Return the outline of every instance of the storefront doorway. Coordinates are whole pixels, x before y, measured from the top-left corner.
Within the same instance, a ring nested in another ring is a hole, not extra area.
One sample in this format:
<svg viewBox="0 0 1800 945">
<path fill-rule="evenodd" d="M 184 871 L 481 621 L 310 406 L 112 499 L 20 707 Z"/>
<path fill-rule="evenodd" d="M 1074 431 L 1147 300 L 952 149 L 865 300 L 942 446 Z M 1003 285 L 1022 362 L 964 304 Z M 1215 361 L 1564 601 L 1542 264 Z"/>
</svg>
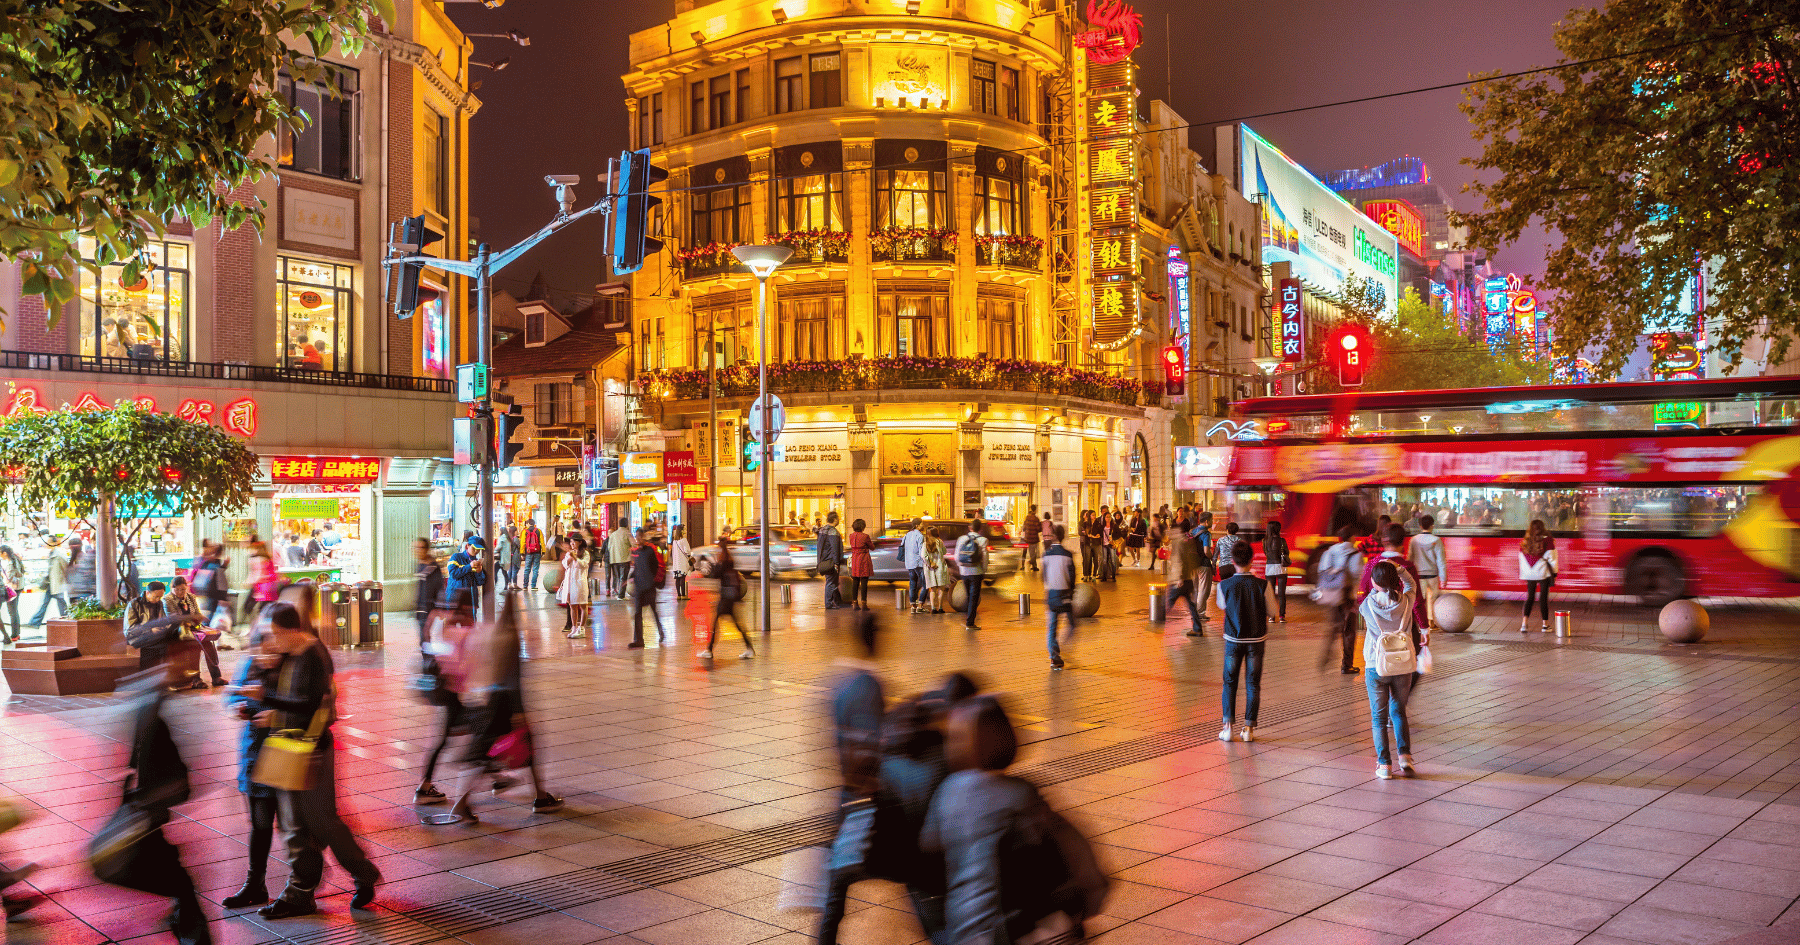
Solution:
<svg viewBox="0 0 1800 945">
<path fill-rule="evenodd" d="M 1029 484 L 987 484 L 984 488 L 984 519 L 1008 522 L 1010 530 L 1016 534 L 1021 527 L 1026 514 L 1032 504 L 1033 486 Z"/>
<path fill-rule="evenodd" d="M 276 487 L 292 491 L 277 491 L 272 497 L 272 519 L 276 539 L 282 546 L 277 553 L 278 571 L 304 576 L 328 569 L 335 572 L 333 579 L 349 583 L 370 579 L 374 576 L 365 536 L 363 511 L 368 507 L 366 488 L 343 487 L 343 491 L 332 491 L 330 486 L 312 487 Z"/>
<path fill-rule="evenodd" d="M 952 519 L 953 482 L 945 481 L 884 483 L 882 509 L 884 527 L 890 527 L 899 522 L 907 522 L 915 518 Z"/>
<path fill-rule="evenodd" d="M 823 523 L 827 514 L 834 511 L 838 513 L 841 521 L 845 513 L 845 487 L 840 484 L 810 484 L 781 486 L 780 522 L 814 528 Z"/>
</svg>

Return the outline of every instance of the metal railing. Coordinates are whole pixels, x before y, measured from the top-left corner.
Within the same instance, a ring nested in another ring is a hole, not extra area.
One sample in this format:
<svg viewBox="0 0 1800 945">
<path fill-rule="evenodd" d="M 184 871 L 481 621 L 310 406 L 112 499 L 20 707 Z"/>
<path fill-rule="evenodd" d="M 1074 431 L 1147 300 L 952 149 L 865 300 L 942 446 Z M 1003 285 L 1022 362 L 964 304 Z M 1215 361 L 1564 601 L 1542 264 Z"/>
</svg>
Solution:
<svg viewBox="0 0 1800 945">
<path fill-rule="evenodd" d="M 907 357 L 903 358 L 856 358 L 828 361 L 782 361 L 769 364 L 769 390 L 780 394 L 831 393 L 877 390 L 980 390 L 1058 395 L 1132 406 L 1158 405 L 1163 391 L 1117 376 L 1039 362 L 985 358 Z M 708 397 L 708 371 L 695 369 L 671 369 L 643 374 L 639 381 L 652 397 L 689 401 Z M 755 397 L 758 386 L 755 365 L 731 365 L 714 373 L 720 397 Z"/>
<path fill-rule="evenodd" d="M 152 359 L 110 358 L 0 350 L 0 368 L 6 369 L 109 374 L 171 378 L 300 384 L 321 386 L 447 394 L 453 391 L 453 381 L 441 378 L 314 370 L 230 362 L 218 363 Z"/>
<path fill-rule="evenodd" d="M 1042 246 L 1011 244 L 997 241 L 985 242 L 977 240 L 976 251 L 978 264 L 985 266 L 999 266 L 1007 268 L 1035 271 L 1041 270 Z"/>
<path fill-rule="evenodd" d="M 872 260 L 879 262 L 933 261 L 955 261 L 956 236 L 941 237 L 924 235 L 902 235 L 898 236 L 879 236 L 871 240 Z"/>
<path fill-rule="evenodd" d="M 683 281 L 689 281 L 725 275 L 750 275 L 749 269 L 741 264 L 729 251 L 715 255 L 689 258 L 681 261 Z"/>
</svg>

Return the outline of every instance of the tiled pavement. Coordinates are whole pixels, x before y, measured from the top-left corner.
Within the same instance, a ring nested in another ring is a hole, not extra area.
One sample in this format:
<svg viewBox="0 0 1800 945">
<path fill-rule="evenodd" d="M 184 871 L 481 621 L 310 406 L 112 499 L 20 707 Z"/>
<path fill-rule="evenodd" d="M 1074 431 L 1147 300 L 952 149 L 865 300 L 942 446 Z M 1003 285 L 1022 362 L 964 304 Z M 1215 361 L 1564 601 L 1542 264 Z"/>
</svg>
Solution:
<svg viewBox="0 0 1800 945">
<path fill-rule="evenodd" d="M 1692 943 L 1800 941 L 1800 610 L 1791 602 L 1717 601 L 1709 643 L 1684 649 L 1661 644 L 1649 613 L 1599 599 L 1574 603 L 1578 636 L 1566 644 L 1516 632 L 1516 602 L 1483 603 L 1474 633 L 1436 640 L 1438 672 L 1418 689 L 1411 712 L 1420 779 L 1375 782 L 1361 682 L 1322 664 L 1317 609 L 1299 600 L 1270 645 L 1258 743 L 1217 743 L 1219 643 L 1147 623 L 1142 573 L 1127 572 L 1067 651 L 1072 668 L 1055 675 L 1044 664 L 1041 611 L 1020 619 L 1010 592 L 986 598 L 982 632 L 967 636 L 952 618 L 911 617 L 883 607 L 889 696 L 928 689 L 947 671 L 964 668 L 1005 697 L 1027 743 L 1019 765 L 1093 840 L 1116 885 L 1095 930 L 1101 943 Z M 625 608 L 608 603 L 594 640 L 564 641 L 546 610 L 528 639 L 528 701 L 551 785 L 570 802 L 557 816 L 533 816 L 519 794 L 485 802 L 479 828 L 421 826 L 410 799 L 431 716 L 404 691 L 413 651 L 406 622 L 391 626 L 386 650 L 340 655 L 345 717 L 339 724 L 342 808 L 387 877 L 376 912 L 350 915 L 341 872 L 319 918 L 264 923 L 251 913 L 217 920 L 220 942 L 326 945 L 534 942 L 543 945 L 805 942 L 811 918 L 775 909 L 785 853 L 825 837 L 835 781 L 823 703 L 849 614 L 816 612 L 816 587 L 802 584 L 752 661 L 698 665 L 687 629 L 666 647 L 628 652 Z M 5 929 L 8 942 L 161 941 L 162 902 L 97 884 L 80 863 L 87 835 L 112 811 L 123 752 L 110 701 L 18 697 L 0 715 L 0 789 L 41 807 L 34 821 L 0 838 L 3 856 L 46 864 L 34 880 L 53 900 Z M 234 788 L 233 724 L 209 695 L 182 697 L 183 748 L 200 790 L 170 831 L 212 903 L 233 891 L 243 875 L 243 806 Z M 913 943 L 921 937 L 898 887 L 862 884 L 841 938 L 848 943 Z M 710 612 L 709 589 L 679 610 L 682 627 Z"/>
</svg>

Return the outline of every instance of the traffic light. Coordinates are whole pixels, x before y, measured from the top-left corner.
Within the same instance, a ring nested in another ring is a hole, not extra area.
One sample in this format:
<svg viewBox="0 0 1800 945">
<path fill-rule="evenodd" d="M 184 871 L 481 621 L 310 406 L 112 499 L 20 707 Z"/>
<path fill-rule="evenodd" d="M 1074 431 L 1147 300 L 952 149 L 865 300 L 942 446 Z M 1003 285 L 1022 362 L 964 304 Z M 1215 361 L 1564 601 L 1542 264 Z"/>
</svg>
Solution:
<svg viewBox="0 0 1800 945">
<path fill-rule="evenodd" d="M 1161 357 L 1165 378 L 1165 395 L 1170 396 L 1182 396 L 1185 392 L 1185 378 L 1186 368 L 1183 348 L 1178 345 L 1171 345 L 1162 349 Z"/>
<path fill-rule="evenodd" d="M 523 406 L 516 403 L 506 407 L 504 412 L 495 412 L 496 425 L 496 468 L 508 468 L 524 449 L 524 443 L 514 443 L 513 438 L 522 428 L 524 417 Z"/>
<path fill-rule="evenodd" d="M 403 319 L 409 318 L 422 302 L 420 290 L 420 278 L 425 265 L 421 262 L 408 262 L 399 267 L 397 292 L 394 297 L 394 305 L 396 316 Z M 431 229 L 427 224 L 426 217 L 423 214 L 400 221 L 398 243 L 394 248 L 404 255 L 422 255 L 425 247 L 442 239 L 444 235 Z"/>
<path fill-rule="evenodd" d="M 739 424 L 739 452 L 740 460 L 743 470 L 747 472 L 754 472 L 760 467 L 760 446 L 751 434 L 747 424 Z"/>
<path fill-rule="evenodd" d="M 1327 359 L 1335 366 L 1340 385 L 1347 388 L 1362 386 L 1373 353 L 1371 336 L 1367 328 L 1358 323 L 1347 322 L 1338 326 L 1327 339 Z"/>
<path fill-rule="evenodd" d="M 651 150 L 647 149 L 621 152 L 614 184 L 616 193 L 612 214 L 613 271 L 618 274 L 632 273 L 640 269 L 645 257 L 661 250 L 662 240 L 647 237 L 648 220 L 652 209 L 662 204 L 663 200 L 649 194 L 649 186 L 667 179 L 668 171 L 651 164 Z"/>
</svg>

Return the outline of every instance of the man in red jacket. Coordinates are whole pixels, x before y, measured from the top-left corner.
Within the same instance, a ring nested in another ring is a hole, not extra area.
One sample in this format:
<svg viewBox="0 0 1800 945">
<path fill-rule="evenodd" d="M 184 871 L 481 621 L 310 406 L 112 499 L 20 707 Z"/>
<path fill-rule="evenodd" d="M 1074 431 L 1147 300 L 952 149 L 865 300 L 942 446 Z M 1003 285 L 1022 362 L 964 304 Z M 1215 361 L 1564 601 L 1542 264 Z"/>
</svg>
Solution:
<svg viewBox="0 0 1800 945">
<path fill-rule="evenodd" d="M 1383 541 L 1384 549 L 1381 554 L 1369 558 L 1366 562 L 1359 582 L 1358 605 L 1371 591 L 1373 569 L 1378 561 L 1390 560 L 1400 569 L 1404 591 L 1413 594 L 1413 603 L 1415 644 L 1420 629 L 1429 626 L 1421 590 L 1422 586 L 1416 568 L 1402 551 L 1408 536 L 1403 525 L 1389 524 L 1379 536 Z"/>
</svg>

